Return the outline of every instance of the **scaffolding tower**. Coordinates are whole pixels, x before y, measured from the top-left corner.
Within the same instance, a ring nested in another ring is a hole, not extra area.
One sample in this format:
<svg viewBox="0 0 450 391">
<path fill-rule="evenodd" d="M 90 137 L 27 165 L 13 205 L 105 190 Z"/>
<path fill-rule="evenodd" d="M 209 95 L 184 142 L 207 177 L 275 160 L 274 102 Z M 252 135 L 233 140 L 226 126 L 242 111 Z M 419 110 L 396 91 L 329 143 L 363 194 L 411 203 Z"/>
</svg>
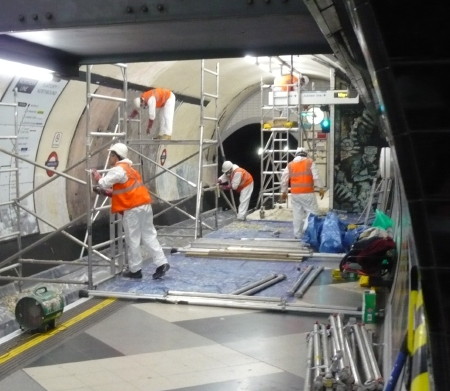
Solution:
<svg viewBox="0 0 450 391">
<path fill-rule="evenodd" d="M 262 81 L 261 84 L 261 134 L 260 134 L 261 146 L 260 152 L 261 156 L 261 188 L 258 202 L 258 206 L 271 209 L 277 203 L 280 196 L 281 177 L 283 170 L 294 155 L 296 148 L 292 148 L 294 137 L 298 140 L 302 139 L 300 121 L 301 112 L 300 91 L 300 82 L 289 84 L 278 85 L 274 84 L 267 84 Z"/>
<path fill-rule="evenodd" d="M 98 86 L 92 82 L 93 65 L 86 66 L 86 103 L 84 112 L 85 122 L 85 156 L 62 171 L 36 162 L 19 155 L 17 150 L 18 126 L 16 103 L 0 103 L 1 107 L 12 110 L 11 119 L 13 129 L 10 136 L 3 134 L 0 138 L 11 142 L 11 148 L 0 148 L 0 153 L 10 159 L 8 165 L 2 164 L 0 175 L 14 175 L 16 179 L 10 181 L 15 187 L 8 201 L 0 205 L 16 214 L 14 232 L 3 233 L 0 239 L 9 240 L 13 238 L 17 239 L 17 252 L 0 261 L 0 280 L 5 281 L 40 283 L 74 284 L 83 285 L 90 289 L 121 272 L 127 261 L 121 216 L 110 214 L 110 203 L 108 198 L 94 194 L 91 176 L 92 168 L 101 165 L 100 159 L 106 149 L 116 142 L 123 142 L 128 145 L 131 153 L 135 153 L 140 157 L 139 168 L 143 174 L 144 163 L 153 164 L 159 171 L 151 178 L 146 178 L 148 182 L 160 175 L 168 173 L 189 184 L 194 190 L 194 194 L 180 201 L 162 200 L 168 207 L 158 213 L 159 215 L 177 209 L 193 223 L 192 234 L 193 239 L 200 237 L 203 229 L 217 230 L 217 185 L 205 185 L 205 172 L 217 176 L 219 126 L 218 121 L 219 75 L 219 64 L 208 68 L 203 60 L 201 66 L 201 97 L 199 135 L 197 140 L 144 140 L 138 121 L 139 131 L 138 140 L 129 139 L 129 120 L 126 113 L 128 86 L 126 64 L 102 65 L 118 68 L 122 76 L 122 89 L 118 92 L 119 96 L 102 95 L 95 92 Z M 77 190 L 83 191 L 86 196 L 86 211 L 60 227 L 26 207 L 24 200 L 37 191 L 46 187 L 59 177 L 78 186 Z M 62 235 L 81 248 L 79 258 L 71 260 L 58 260 L 24 259 L 22 255 L 57 236 Z M 164 167 L 142 151 L 144 144 L 151 144 L 155 153 L 162 142 L 172 144 L 194 145 L 197 151 L 168 168 Z M 86 277 L 73 278 L 71 273 L 57 278 L 49 278 L 37 276 L 22 276 L 22 266 L 25 262 L 49 266 L 66 266 L 86 270 Z M 110 101 L 117 105 L 117 120 L 112 130 L 100 131 L 92 120 L 93 112 L 92 104 L 97 101 Z M 19 163 L 29 164 L 52 173 L 51 177 L 24 194 L 19 191 Z M 21 214 L 29 214 L 52 230 L 30 245 L 23 247 L 21 237 Z M 108 214 L 109 222 L 109 239 L 101 243 L 93 243 L 92 233 L 94 224 L 103 214 Z M 195 182 L 180 176 L 174 171 L 175 167 L 186 162 L 191 158 L 198 158 L 198 175 Z M 69 227 L 86 222 L 86 231 L 83 239 L 79 239 L 69 232 Z M 211 191 L 215 206 L 209 210 L 204 210 L 204 194 Z M 192 214 L 180 208 L 181 204 L 195 197 L 195 209 Z M 204 215 L 215 214 L 215 224 L 209 225 L 204 220 Z M 78 169 L 78 176 L 67 174 L 74 168 Z M 99 173 L 107 172 L 107 160 Z M 101 269 L 102 273 L 94 276 L 93 269 Z M 159 198 L 156 194 L 152 193 L 155 198 Z"/>
</svg>

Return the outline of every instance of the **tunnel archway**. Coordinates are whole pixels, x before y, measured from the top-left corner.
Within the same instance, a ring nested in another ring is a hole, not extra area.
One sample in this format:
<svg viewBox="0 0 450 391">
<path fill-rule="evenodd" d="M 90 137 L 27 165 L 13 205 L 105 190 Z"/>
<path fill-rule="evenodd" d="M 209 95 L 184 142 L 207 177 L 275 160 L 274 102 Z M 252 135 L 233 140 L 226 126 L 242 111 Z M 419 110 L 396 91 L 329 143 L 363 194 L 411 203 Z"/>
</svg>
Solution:
<svg viewBox="0 0 450 391">
<path fill-rule="evenodd" d="M 258 199 L 260 188 L 260 157 L 258 154 L 258 150 L 260 147 L 260 123 L 251 123 L 240 128 L 234 132 L 223 141 L 223 147 L 226 160 L 229 160 L 250 172 L 254 180 L 254 190 L 251 199 L 249 209 L 250 210 L 257 206 Z M 219 175 L 221 175 L 221 167 L 224 160 L 222 156 L 219 162 Z"/>
</svg>

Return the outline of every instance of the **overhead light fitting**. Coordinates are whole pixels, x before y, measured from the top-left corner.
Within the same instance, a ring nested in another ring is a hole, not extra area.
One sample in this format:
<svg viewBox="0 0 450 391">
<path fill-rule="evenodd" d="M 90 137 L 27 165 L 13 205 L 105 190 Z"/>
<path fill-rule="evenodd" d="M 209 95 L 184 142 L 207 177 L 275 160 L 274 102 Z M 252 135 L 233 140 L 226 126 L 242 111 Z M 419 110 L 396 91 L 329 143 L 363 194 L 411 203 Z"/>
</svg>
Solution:
<svg viewBox="0 0 450 391">
<path fill-rule="evenodd" d="M 41 81 L 51 81 L 53 78 L 53 71 L 47 69 L 19 63 L 9 61 L 0 59 L 0 74 L 8 76 L 15 76 L 24 77 Z"/>
</svg>

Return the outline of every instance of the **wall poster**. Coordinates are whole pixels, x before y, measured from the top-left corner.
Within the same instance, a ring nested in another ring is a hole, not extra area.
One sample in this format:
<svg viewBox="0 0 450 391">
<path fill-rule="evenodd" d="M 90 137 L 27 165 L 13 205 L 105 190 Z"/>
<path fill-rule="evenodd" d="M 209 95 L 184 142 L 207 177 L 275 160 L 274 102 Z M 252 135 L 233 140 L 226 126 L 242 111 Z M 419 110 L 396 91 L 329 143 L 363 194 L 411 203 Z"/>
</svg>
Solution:
<svg viewBox="0 0 450 391">
<path fill-rule="evenodd" d="M 0 105 L 0 148 L 8 152 L 13 153 L 32 162 L 36 160 L 40 139 L 50 112 L 56 101 L 68 82 L 64 80 L 56 81 L 39 81 L 22 77 L 16 77 L 12 81 L 2 98 L 1 102 L 6 104 L 17 103 L 17 124 L 15 121 L 14 106 Z M 19 183 L 16 182 L 16 172 L 10 170 L 16 168 L 16 157 L 0 151 L 0 235 L 4 237 L 17 231 L 18 227 L 16 208 L 10 205 L 10 201 L 17 199 L 17 188 L 19 193 L 19 197 L 33 190 L 35 169 L 42 169 L 22 160 L 18 160 Z M 20 207 L 20 235 L 27 235 L 39 232 L 36 218 Z M 34 212 L 34 195 L 32 194 L 20 201 L 21 205 Z M 17 139 L 8 137 L 14 135 L 17 129 Z"/>
</svg>

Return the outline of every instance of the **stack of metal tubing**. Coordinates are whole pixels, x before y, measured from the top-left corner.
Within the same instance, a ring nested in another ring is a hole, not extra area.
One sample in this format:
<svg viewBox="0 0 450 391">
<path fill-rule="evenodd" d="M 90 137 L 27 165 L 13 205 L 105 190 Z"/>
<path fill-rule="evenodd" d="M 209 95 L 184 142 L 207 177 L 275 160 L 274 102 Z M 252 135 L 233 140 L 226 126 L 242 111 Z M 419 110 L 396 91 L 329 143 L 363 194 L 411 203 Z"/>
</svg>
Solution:
<svg viewBox="0 0 450 391">
<path fill-rule="evenodd" d="M 364 324 L 358 323 L 353 317 L 344 327 L 341 315 L 335 314 L 329 317 L 329 325 L 315 323 L 313 331 L 307 335 L 308 354 L 307 361 L 307 369 L 305 379 L 305 391 L 333 390 L 337 391 L 352 390 L 370 391 L 375 390 L 383 390 L 384 384 L 373 349 L 372 341 Z"/>
</svg>

